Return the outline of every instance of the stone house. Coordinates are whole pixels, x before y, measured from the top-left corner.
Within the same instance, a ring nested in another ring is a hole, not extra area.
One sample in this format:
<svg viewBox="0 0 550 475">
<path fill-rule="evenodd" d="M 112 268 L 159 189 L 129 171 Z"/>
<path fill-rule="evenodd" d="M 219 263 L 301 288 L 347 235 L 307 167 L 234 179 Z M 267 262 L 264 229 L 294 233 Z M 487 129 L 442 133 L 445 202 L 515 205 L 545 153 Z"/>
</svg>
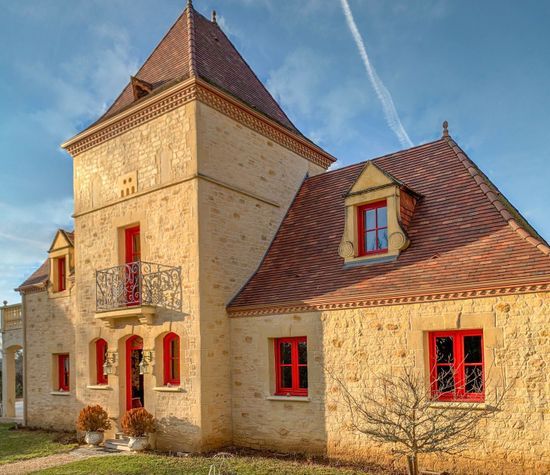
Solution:
<svg viewBox="0 0 550 475">
<path fill-rule="evenodd" d="M 451 138 L 445 123 L 441 139 L 375 159 L 326 172 L 336 159 L 299 132 L 215 22 L 200 15 L 190 3 L 103 117 L 63 145 L 74 161 L 74 233 L 58 230 L 43 266 L 18 288 L 23 297 L 26 393 L 25 420 L 29 426 L 71 429 L 82 405 L 101 403 L 116 423 L 129 408 L 144 406 L 160 421 L 154 444 L 161 450 L 204 451 L 230 445 L 381 460 L 390 457 L 387 449 L 341 427 L 342 408 L 329 402 L 334 388 L 325 371 L 328 364 L 345 376 L 355 392 L 365 390 L 376 372 L 407 366 L 422 372 L 437 404 L 466 404 L 483 412 L 497 386 L 521 372 L 501 411 L 485 425 L 480 439 L 465 457 L 436 457 L 432 466 L 466 472 L 545 473 L 549 468 L 548 318 L 550 314 L 550 248 Z M 443 364 L 432 355 L 444 353 L 446 365 L 471 357 L 442 387 L 430 376 Z M 489 367 L 496 367 L 497 379 L 485 380 Z"/>
</svg>

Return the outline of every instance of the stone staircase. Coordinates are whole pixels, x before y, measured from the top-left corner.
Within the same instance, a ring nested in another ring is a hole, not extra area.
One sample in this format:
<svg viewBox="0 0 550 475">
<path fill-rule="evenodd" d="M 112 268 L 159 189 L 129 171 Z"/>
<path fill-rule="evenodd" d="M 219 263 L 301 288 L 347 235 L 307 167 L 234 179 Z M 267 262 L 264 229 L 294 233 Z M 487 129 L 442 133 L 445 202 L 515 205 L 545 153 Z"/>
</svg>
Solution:
<svg viewBox="0 0 550 475">
<path fill-rule="evenodd" d="M 130 451 L 128 444 L 129 440 L 123 433 L 119 432 L 115 434 L 115 439 L 109 439 L 104 441 L 104 447 L 109 450 L 124 451 Z"/>
</svg>

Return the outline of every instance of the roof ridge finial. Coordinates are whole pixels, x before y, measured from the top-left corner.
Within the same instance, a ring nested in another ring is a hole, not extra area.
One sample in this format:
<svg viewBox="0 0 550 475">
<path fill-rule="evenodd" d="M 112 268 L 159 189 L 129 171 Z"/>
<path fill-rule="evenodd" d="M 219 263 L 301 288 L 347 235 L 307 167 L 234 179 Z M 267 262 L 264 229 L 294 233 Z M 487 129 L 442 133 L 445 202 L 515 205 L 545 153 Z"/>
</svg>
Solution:
<svg viewBox="0 0 550 475">
<path fill-rule="evenodd" d="M 216 10 L 212 10 L 211 18 L 211 22 L 215 24 L 217 24 L 217 15 Z"/>
<path fill-rule="evenodd" d="M 192 0 L 187 0 L 187 3 L 186 8 L 193 8 L 193 4 Z"/>
<path fill-rule="evenodd" d="M 449 137 L 448 125 L 448 121 L 446 120 L 442 123 L 443 131 L 442 137 Z"/>
</svg>

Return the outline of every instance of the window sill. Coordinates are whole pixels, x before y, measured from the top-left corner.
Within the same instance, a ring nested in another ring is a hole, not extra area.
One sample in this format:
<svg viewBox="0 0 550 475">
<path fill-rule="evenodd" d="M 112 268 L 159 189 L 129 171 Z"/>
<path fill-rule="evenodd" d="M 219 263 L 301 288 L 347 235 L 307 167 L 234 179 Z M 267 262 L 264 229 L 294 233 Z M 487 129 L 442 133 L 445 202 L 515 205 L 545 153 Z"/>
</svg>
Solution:
<svg viewBox="0 0 550 475">
<path fill-rule="evenodd" d="M 96 390 L 110 390 L 114 389 L 110 386 L 108 385 L 89 385 L 88 384 L 87 389 Z"/>
<path fill-rule="evenodd" d="M 71 394 L 71 392 L 69 391 L 52 391 L 51 390 L 50 395 L 59 396 L 70 396 Z"/>
<path fill-rule="evenodd" d="M 179 386 L 162 386 L 158 387 L 154 387 L 153 390 L 159 392 L 186 392 L 186 391 L 183 387 Z"/>
<path fill-rule="evenodd" d="M 278 401 L 293 402 L 310 402 L 310 400 L 309 396 L 289 396 L 275 395 L 271 395 L 273 396 L 268 396 L 267 395 L 266 400 Z"/>
<path fill-rule="evenodd" d="M 70 295 L 70 290 L 68 289 L 66 289 L 62 291 L 50 291 L 49 294 L 49 298 L 51 299 L 55 299 L 69 297 Z"/>
<path fill-rule="evenodd" d="M 488 405 L 484 402 L 455 401 L 435 401 L 430 404 L 430 408 L 437 409 L 445 409 L 468 410 L 476 410 L 483 411 L 489 409 Z"/>
</svg>

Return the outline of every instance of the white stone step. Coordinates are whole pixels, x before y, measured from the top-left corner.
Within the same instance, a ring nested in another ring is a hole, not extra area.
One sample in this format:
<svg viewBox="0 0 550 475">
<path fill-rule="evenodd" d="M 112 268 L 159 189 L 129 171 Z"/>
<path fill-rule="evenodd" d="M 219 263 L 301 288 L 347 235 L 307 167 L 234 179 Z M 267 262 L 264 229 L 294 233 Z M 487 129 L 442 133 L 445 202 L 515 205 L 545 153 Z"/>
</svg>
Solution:
<svg viewBox="0 0 550 475">
<path fill-rule="evenodd" d="M 104 446 L 105 448 L 110 450 L 125 451 L 130 451 L 130 448 L 128 446 L 129 439 L 127 438 L 118 438 L 114 439 L 109 439 L 104 442 Z"/>
</svg>

